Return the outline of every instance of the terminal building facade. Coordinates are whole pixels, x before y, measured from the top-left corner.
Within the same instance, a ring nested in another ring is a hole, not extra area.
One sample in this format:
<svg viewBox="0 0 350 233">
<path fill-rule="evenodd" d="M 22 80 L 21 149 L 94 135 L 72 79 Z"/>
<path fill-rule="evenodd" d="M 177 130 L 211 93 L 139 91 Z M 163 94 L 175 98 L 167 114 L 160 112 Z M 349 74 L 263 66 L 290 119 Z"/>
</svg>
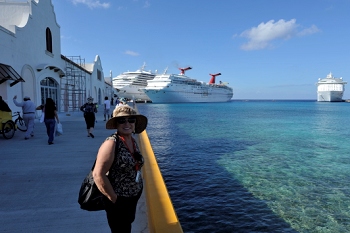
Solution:
<svg viewBox="0 0 350 233">
<path fill-rule="evenodd" d="M 0 94 L 13 111 L 17 108 L 12 101 L 13 96 L 17 95 L 19 100 L 28 95 L 37 106 L 44 103 L 47 98 L 52 98 L 55 102 L 59 112 L 79 111 L 79 107 L 86 102 L 86 98 L 90 96 L 94 97 L 94 102 L 102 104 L 105 96 L 111 98 L 115 96 L 117 92 L 112 85 L 112 74 L 105 78 L 102 66 L 101 58 L 97 55 L 92 63 L 86 63 L 84 58 L 77 56 L 65 56 L 61 54 L 61 42 L 60 27 L 57 21 L 53 6 L 51 0 L 29 0 L 26 2 L 16 2 L 8 0 L 0 0 Z"/>
</svg>

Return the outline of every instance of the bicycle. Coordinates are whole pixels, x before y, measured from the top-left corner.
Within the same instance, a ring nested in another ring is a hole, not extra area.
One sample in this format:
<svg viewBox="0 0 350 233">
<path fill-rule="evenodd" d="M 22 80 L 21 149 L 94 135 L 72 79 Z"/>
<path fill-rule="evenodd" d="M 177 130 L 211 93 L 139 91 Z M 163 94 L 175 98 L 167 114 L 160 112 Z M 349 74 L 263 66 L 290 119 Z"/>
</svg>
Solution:
<svg viewBox="0 0 350 233">
<path fill-rule="evenodd" d="M 14 112 L 14 115 L 11 116 L 14 117 L 18 116 L 14 122 L 17 128 L 18 129 L 23 132 L 27 131 L 27 127 L 23 119 L 20 114 L 20 112 Z"/>
</svg>

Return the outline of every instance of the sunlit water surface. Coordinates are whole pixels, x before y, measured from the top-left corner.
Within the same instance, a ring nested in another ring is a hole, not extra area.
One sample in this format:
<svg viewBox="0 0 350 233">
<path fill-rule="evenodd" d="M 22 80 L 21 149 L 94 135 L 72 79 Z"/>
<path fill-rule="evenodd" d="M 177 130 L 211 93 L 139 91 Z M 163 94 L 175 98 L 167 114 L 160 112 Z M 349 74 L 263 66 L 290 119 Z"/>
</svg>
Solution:
<svg viewBox="0 0 350 233">
<path fill-rule="evenodd" d="M 182 227 L 185 232 L 297 232 L 350 232 L 350 139 L 350 103 L 322 103 L 311 101 L 236 101 L 227 103 L 205 104 L 138 104 L 139 111 L 150 119 L 147 131 L 155 154 Z"/>
</svg>

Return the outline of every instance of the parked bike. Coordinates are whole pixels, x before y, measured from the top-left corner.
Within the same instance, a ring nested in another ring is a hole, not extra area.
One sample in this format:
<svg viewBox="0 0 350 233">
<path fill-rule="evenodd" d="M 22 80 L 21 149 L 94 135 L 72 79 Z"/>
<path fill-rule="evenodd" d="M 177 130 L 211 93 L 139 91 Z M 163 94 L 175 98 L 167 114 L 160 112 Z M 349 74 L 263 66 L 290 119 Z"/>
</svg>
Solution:
<svg viewBox="0 0 350 233">
<path fill-rule="evenodd" d="M 17 128 L 18 129 L 23 132 L 25 132 L 27 129 L 27 127 L 23 119 L 20 114 L 20 112 L 15 112 L 13 116 L 11 117 L 15 117 L 17 116 L 16 120 L 14 122 Z"/>
<path fill-rule="evenodd" d="M 8 112 L 0 111 L 0 134 L 2 134 L 3 135 L 5 139 L 11 139 L 14 135 L 16 130 L 25 131 L 27 130 L 27 127 L 23 119 L 20 114 L 20 112 L 15 112 L 13 116 L 11 112 Z M 12 119 L 13 117 L 18 117 L 13 121 Z"/>
</svg>

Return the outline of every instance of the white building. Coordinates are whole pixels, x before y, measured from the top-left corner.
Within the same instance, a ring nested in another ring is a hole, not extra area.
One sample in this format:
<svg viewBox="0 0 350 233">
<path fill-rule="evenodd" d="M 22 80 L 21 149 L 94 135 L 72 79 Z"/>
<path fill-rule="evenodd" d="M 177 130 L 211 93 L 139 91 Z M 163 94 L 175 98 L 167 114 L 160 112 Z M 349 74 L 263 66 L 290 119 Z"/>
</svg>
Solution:
<svg viewBox="0 0 350 233">
<path fill-rule="evenodd" d="M 37 105 L 44 103 L 46 98 L 51 98 L 55 101 L 60 112 L 78 111 L 80 106 L 85 103 L 87 96 L 92 96 L 95 102 L 102 104 L 106 95 L 110 98 L 117 92 L 112 87 L 110 83 L 105 81 L 104 74 L 100 57 L 97 55 L 92 63 L 85 63 L 85 60 L 79 56 L 67 56 L 61 55 L 60 27 L 56 20 L 56 16 L 54 10 L 51 0 L 29 0 L 26 2 L 17 2 L 9 0 L 0 0 L 0 94 L 13 111 L 19 108 L 13 104 L 12 99 L 14 95 L 18 95 L 18 100 L 22 100 L 24 96 L 29 96 L 33 102 Z"/>
</svg>

